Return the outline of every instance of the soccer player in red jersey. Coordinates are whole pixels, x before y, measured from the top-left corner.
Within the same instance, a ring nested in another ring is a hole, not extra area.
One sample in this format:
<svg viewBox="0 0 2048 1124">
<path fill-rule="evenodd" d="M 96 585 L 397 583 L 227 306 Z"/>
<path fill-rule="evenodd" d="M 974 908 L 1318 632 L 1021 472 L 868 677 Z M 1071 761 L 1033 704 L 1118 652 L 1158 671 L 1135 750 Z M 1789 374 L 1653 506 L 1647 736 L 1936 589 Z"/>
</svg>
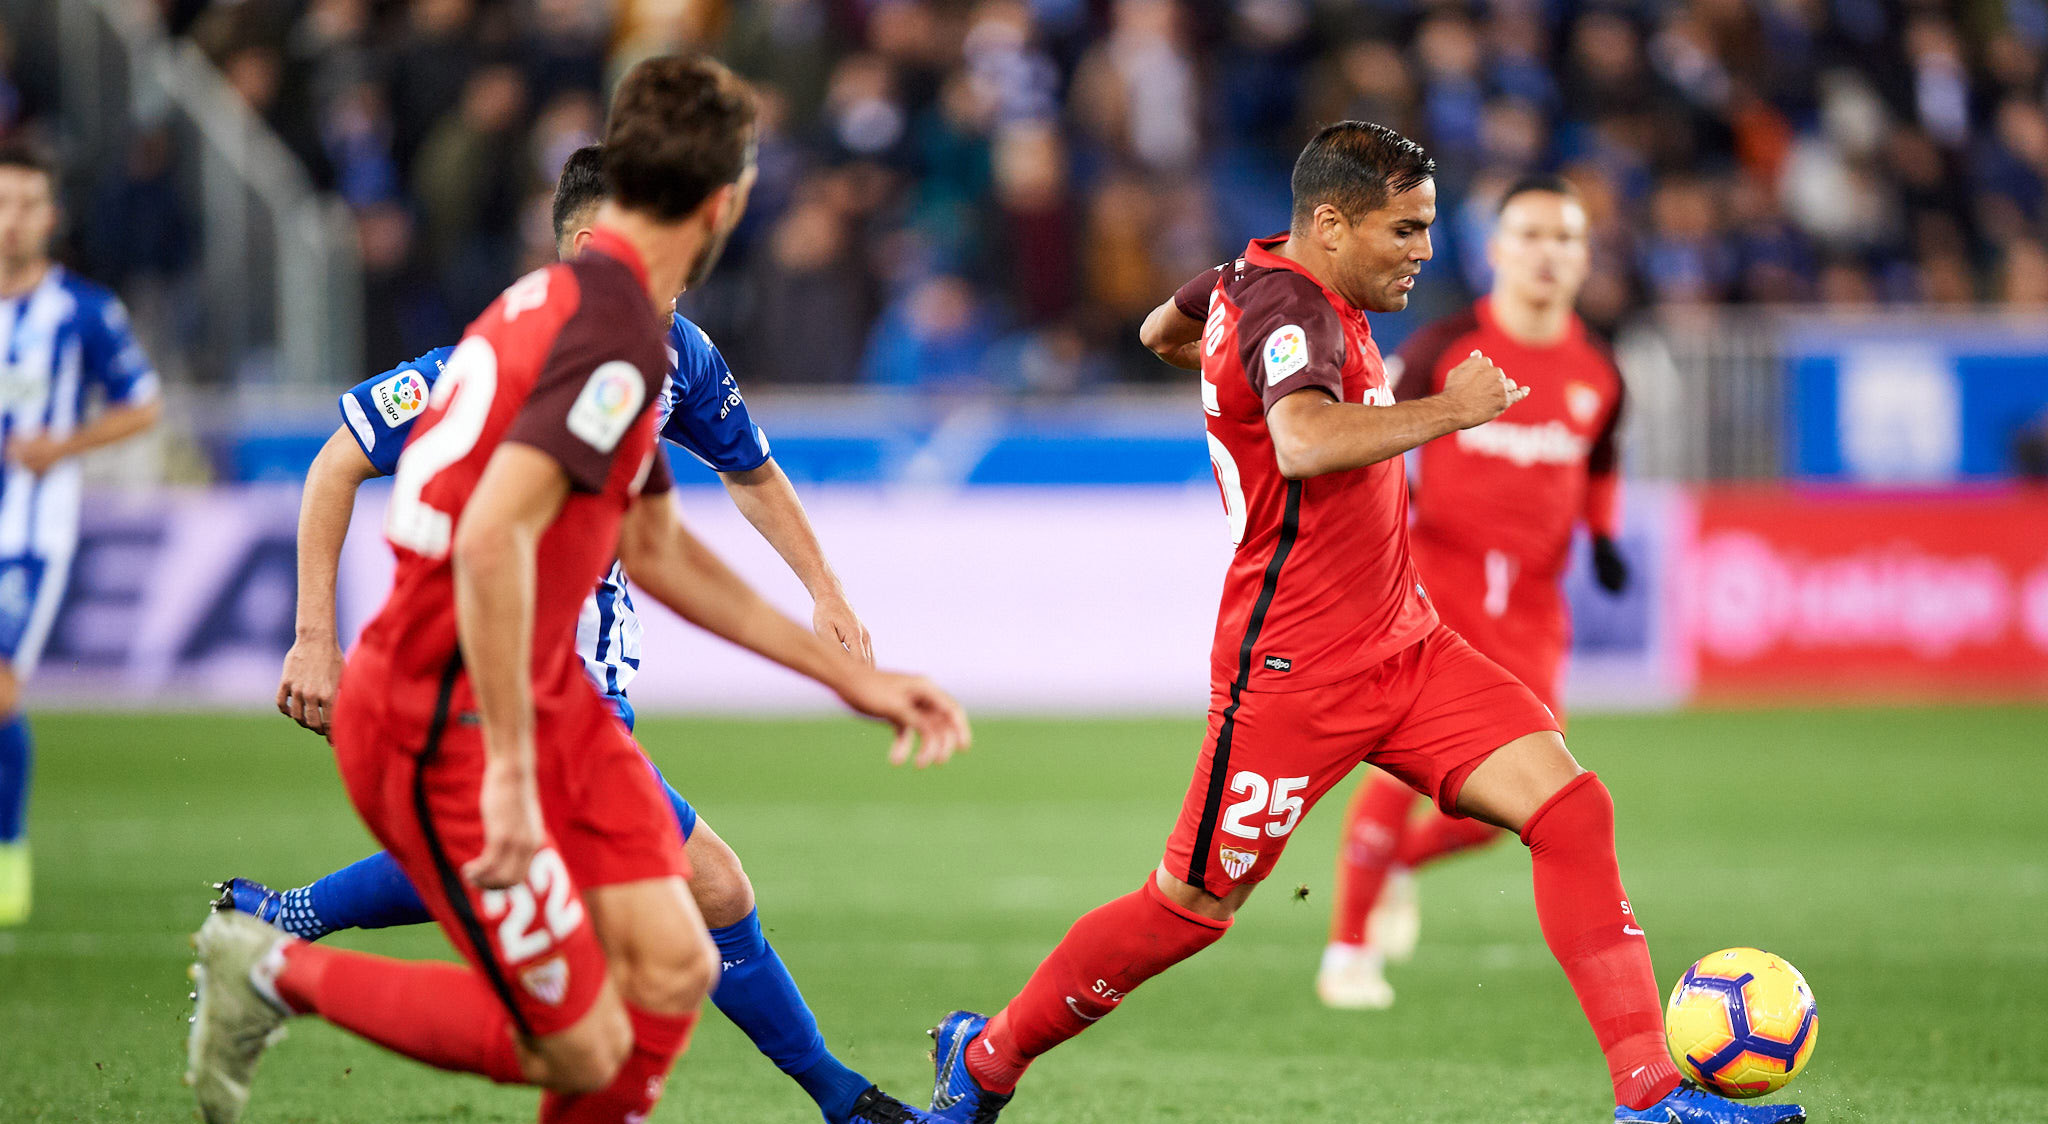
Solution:
<svg viewBox="0 0 2048 1124">
<path fill-rule="evenodd" d="M 1000 1013 L 951 1012 L 936 1028 L 934 1114 L 964 1124 L 994 1121 L 1032 1060 L 1109 1015 L 1138 985 L 1219 940 L 1312 804 L 1362 761 L 1381 766 L 1445 808 L 1517 831 L 1532 851 L 1536 905 L 1545 938 L 1573 986 L 1610 1069 L 1618 1120 L 1677 1124 L 1768 1124 L 1804 1120 L 1796 1106 L 1743 1106 L 1683 1085 L 1665 1047 L 1660 999 L 1647 945 L 1618 874 L 1609 792 L 1570 757 L 1551 712 L 1523 684 L 1441 624 L 1410 559 L 1404 451 L 1491 420 L 1528 394 L 1479 352 L 1456 363 L 1437 394 L 1397 403 L 1365 315 L 1402 309 L 1431 248 L 1429 229 L 1437 213 L 1433 163 L 1416 144 L 1381 126 L 1346 121 L 1321 130 L 1294 164 L 1291 231 L 1249 243 L 1242 257 L 1192 283 L 1208 290 L 1205 320 L 1195 324 L 1170 300 L 1149 317 L 1142 338 L 1156 351 L 1184 363 L 1199 358 L 1210 449 L 1237 551 L 1226 578 L 1213 649 L 1210 728 L 1163 861 L 1140 888 L 1081 917 Z"/>
<path fill-rule="evenodd" d="M 1569 648 L 1570 614 L 1560 585 L 1575 526 L 1583 521 L 1592 536 L 1596 578 L 1616 594 L 1627 584 L 1627 566 L 1614 545 L 1618 481 L 1615 444 L 1624 388 L 1611 354 L 1572 310 L 1590 267 L 1587 215 L 1569 182 L 1541 175 L 1517 182 L 1503 195 L 1488 252 L 1493 271 L 1491 291 L 1466 312 L 1427 326 L 1408 341 L 1390 366 L 1397 401 L 1441 391 L 1450 370 L 1476 348 L 1516 375 L 1532 394 L 1513 414 L 1418 449 L 1411 548 L 1442 622 L 1529 687 L 1553 712 L 1562 716 L 1560 685 Z M 1411 955 L 1418 928 L 1412 872 L 1427 862 L 1490 842 L 1502 833 L 1489 823 L 1431 809 L 1411 818 L 1416 794 L 1392 775 L 1374 769 L 1354 795 L 1340 851 L 1331 938 L 1318 973 L 1317 992 L 1325 1004 L 1343 1008 L 1384 1008 L 1394 1001 L 1382 965 Z"/>
<path fill-rule="evenodd" d="M 400 1053 L 442 1068 L 545 1087 L 539 1119 L 550 1124 L 627 1124 L 651 1112 L 719 968 L 716 953 L 687 890 L 688 862 L 656 777 L 581 668 L 574 637 L 580 604 L 616 556 L 642 589 L 695 623 L 829 685 L 857 710 L 895 724 L 899 762 L 923 739 L 920 764 L 943 759 L 967 740 L 965 718 L 949 697 L 925 680 L 871 670 L 767 605 L 688 534 L 675 517 L 651 411 L 667 372 L 662 333 L 672 296 L 707 273 L 743 208 L 753 180 L 753 101 L 736 78 L 710 59 L 668 56 L 640 63 L 618 89 L 603 146 L 607 196 L 584 254 L 518 280 L 476 320 L 451 358 L 397 466 L 386 531 L 398 557 L 393 590 L 347 663 L 331 728 L 339 767 L 353 803 L 469 963 L 404 962 L 302 942 L 240 913 L 214 913 L 198 934 L 198 1008 L 188 1049 L 189 1077 L 211 1124 L 238 1119 L 261 1051 L 288 1015 L 313 1014 Z"/>
</svg>

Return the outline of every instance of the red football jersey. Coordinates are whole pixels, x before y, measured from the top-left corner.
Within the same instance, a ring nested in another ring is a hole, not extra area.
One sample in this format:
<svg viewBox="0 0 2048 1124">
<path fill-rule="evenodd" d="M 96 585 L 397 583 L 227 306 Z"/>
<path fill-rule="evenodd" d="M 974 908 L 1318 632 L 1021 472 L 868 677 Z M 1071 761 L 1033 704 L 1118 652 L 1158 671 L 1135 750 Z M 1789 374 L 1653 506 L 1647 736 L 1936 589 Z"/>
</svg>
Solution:
<svg viewBox="0 0 2048 1124">
<path fill-rule="evenodd" d="M 1407 538 L 1407 485 L 1400 459 L 1292 482 L 1279 472 L 1265 411 L 1289 394 L 1315 387 L 1346 403 L 1393 404 L 1392 388 L 1364 315 L 1297 265 L 1271 251 L 1285 236 L 1250 242 L 1243 258 L 1196 278 L 1175 295 L 1180 310 L 1204 321 L 1202 389 L 1212 461 L 1237 549 L 1227 575 L 1212 652 L 1213 683 L 1253 690 L 1292 692 L 1353 676 L 1423 638 L 1437 622 L 1410 559 Z"/>
<path fill-rule="evenodd" d="M 667 377 L 662 324 L 645 297 L 645 269 L 630 243 L 599 229 L 585 255 L 529 274 L 508 288 L 469 328 L 436 384 L 398 462 L 385 530 L 398 560 L 391 596 L 365 629 L 354 659 L 382 669 L 384 723 L 401 732 L 423 729 L 432 718 L 443 673 L 458 658 L 454 585 L 449 555 L 455 527 L 495 448 L 506 441 L 528 444 L 555 458 L 569 477 L 572 493 L 538 544 L 532 650 L 535 709 L 541 715 L 595 693 L 575 651 L 575 627 L 582 603 L 616 556 L 621 518 L 636 495 L 669 488 L 667 465 L 657 451 L 653 409 Z M 474 705 L 466 676 L 458 679 L 450 710 L 458 714 Z"/>
<path fill-rule="evenodd" d="M 1556 343 L 1532 346 L 1513 339 L 1492 316 L 1489 299 L 1482 298 L 1466 313 L 1437 322 L 1421 330 L 1402 347 L 1394 364 L 1396 398 L 1406 400 L 1440 392 L 1448 372 L 1477 348 L 1531 393 L 1499 418 L 1421 446 L 1418 452 L 1415 535 L 1432 546 L 1478 554 L 1501 552 L 1516 570 L 1515 581 L 1555 583 L 1567 561 L 1573 528 L 1582 517 L 1595 532 L 1611 535 L 1615 530 L 1616 433 L 1623 401 L 1623 383 L 1610 353 L 1574 315 L 1566 335 Z"/>
</svg>

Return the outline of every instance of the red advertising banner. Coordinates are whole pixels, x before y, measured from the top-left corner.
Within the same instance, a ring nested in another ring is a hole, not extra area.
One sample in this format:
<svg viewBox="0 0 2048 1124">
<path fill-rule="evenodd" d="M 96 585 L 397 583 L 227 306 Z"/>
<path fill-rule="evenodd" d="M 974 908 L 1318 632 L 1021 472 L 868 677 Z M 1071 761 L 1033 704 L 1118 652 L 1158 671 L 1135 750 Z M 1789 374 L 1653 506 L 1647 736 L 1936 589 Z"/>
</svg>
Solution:
<svg viewBox="0 0 2048 1124">
<path fill-rule="evenodd" d="M 1697 533 L 1673 589 L 1688 622 L 1697 699 L 1715 701 L 1763 698 L 1929 698 L 2048 697 L 2048 490 L 1890 494 L 1774 488 L 1712 488 L 1697 497 Z"/>
</svg>

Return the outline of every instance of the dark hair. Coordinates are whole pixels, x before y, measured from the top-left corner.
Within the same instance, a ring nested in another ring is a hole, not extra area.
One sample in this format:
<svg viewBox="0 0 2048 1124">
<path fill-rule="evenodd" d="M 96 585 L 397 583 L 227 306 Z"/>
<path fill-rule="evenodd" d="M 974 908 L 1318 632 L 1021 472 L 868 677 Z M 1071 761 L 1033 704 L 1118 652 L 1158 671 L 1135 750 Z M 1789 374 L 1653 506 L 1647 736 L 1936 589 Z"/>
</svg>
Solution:
<svg viewBox="0 0 2048 1124">
<path fill-rule="evenodd" d="M 22 141 L 9 141 L 0 144 L 0 168 L 16 168 L 41 173 L 50 180 L 53 188 L 57 178 L 57 168 L 54 160 L 41 149 Z"/>
<path fill-rule="evenodd" d="M 1435 175 L 1436 165 L 1419 144 L 1384 126 L 1360 121 L 1342 121 L 1321 129 L 1299 155 L 1292 171 L 1293 223 L 1298 228 L 1304 227 L 1319 205 L 1329 202 L 1350 221 L 1383 206 L 1394 196 L 1411 189 Z"/>
<path fill-rule="evenodd" d="M 1576 202 L 1580 200 L 1579 191 L 1569 180 L 1554 174 L 1531 174 L 1522 177 L 1513 182 L 1500 198 L 1495 214 L 1503 213 L 1510 202 L 1519 196 L 1526 194 L 1555 194 Z"/>
<path fill-rule="evenodd" d="M 659 221 L 676 221 L 688 215 L 719 188 L 737 181 L 753 158 L 755 104 L 750 90 L 720 62 L 703 55 L 671 55 L 648 59 L 636 65 L 621 83 L 613 102 L 602 148 L 602 170 L 608 197 L 621 206 L 650 214 Z"/>
<path fill-rule="evenodd" d="M 591 144 L 577 149 L 564 162 L 552 202 L 552 226 L 555 239 L 560 242 L 567 232 L 571 222 L 606 198 L 601 145 Z"/>
</svg>

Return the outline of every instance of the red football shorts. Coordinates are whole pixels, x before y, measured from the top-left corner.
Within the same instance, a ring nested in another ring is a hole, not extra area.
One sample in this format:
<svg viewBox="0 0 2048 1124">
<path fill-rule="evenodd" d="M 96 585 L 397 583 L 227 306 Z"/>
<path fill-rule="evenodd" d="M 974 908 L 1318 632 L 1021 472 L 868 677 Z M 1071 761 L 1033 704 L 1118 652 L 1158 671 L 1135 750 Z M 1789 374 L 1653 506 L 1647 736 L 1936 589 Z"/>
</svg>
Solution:
<svg viewBox="0 0 2048 1124">
<path fill-rule="evenodd" d="M 337 761 L 352 802 L 371 830 L 398 862 L 459 952 L 487 978 L 523 1033 L 540 1037 L 566 1029 L 589 1011 L 600 993 L 608 968 L 579 892 L 583 888 L 690 875 L 673 815 L 647 762 L 622 724 L 592 693 L 536 719 L 536 775 L 547 839 L 531 863 L 526 884 L 502 890 L 481 890 L 461 879 L 460 869 L 483 850 L 483 827 L 479 804 L 485 758 L 482 731 L 460 690 L 438 736 L 420 741 L 393 737 L 375 722 L 373 670 L 350 660 L 333 725 Z"/>
<path fill-rule="evenodd" d="M 1299 821 L 1321 797 L 1363 761 L 1381 767 L 1450 811 L 1467 774 L 1495 750 L 1529 733 L 1560 728 L 1554 716 L 1520 681 L 1473 649 L 1453 631 L 1441 625 L 1421 641 L 1352 678 L 1295 693 L 1244 692 L 1233 706 L 1228 687 L 1213 692 L 1208 736 L 1165 855 L 1167 871 L 1220 897 L 1236 885 L 1259 882 L 1270 872 Z"/>
<path fill-rule="evenodd" d="M 1553 711 L 1561 713 L 1561 688 L 1570 645 L 1568 609 L 1556 575 L 1524 573 L 1510 554 L 1451 548 L 1416 535 L 1411 541 L 1413 558 L 1440 620 L 1481 653 L 1520 679 Z"/>
</svg>

